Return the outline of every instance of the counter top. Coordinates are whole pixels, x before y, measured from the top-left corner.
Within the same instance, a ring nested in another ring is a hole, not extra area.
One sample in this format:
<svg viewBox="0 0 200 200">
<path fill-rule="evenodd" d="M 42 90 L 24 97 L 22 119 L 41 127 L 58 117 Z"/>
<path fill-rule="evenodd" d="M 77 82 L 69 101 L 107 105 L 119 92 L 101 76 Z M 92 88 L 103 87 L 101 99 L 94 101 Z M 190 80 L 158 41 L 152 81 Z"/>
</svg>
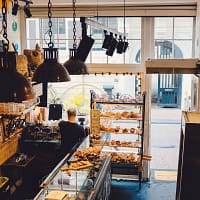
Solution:
<svg viewBox="0 0 200 200">
<path fill-rule="evenodd" d="M 19 156 L 19 154 L 17 153 L 15 154 L 10 158 L 3 164 L 3 167 L 12 166 L 16 167 L 20 167 L 24 168 L 28 166 L 28 164 L 36 157 L 33 155 L 28 155 L 26 160 L 25 162 L 21 164 L 16 162 L 16 160 Z"/>
</svg>

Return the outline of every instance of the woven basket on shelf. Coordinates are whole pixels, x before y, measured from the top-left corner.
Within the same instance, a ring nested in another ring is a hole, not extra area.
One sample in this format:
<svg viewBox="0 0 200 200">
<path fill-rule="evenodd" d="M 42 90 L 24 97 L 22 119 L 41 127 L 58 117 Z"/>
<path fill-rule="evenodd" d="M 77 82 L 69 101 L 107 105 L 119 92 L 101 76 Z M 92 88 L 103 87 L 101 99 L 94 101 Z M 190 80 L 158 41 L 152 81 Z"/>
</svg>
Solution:
<svg viewBox="0 0 200 200">
<path fill-rule="evenodd" d="M 18 135 L 16 134 L 14 135 L 12 135 L 9 140 L 8 140 L 5 142 L 1 144 L 0 145 L 0 165 L 1 165 L 5 162 L 12 156 L 17 152 L 18 146 Z"/>
</svg>

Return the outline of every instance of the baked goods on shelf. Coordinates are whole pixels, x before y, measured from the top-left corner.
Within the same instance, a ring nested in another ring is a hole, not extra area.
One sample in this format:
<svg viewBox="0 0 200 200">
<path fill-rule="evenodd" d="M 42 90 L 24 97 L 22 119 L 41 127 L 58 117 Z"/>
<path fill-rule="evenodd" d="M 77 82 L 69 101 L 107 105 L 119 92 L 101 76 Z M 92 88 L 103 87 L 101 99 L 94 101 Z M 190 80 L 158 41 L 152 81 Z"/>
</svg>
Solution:
<svg viewBox="0 0 200 200">
<path fill-rule="evenodd" d="M 140 119 L 142 117 L 141 113 L 130 111 L 131 112 L 127 111 L 122 111 L 124 112 L 119 113 L 121 112 L 105 112 L 101 113 L 101 117 L 112 117 L 117 120 L 122 119 Z"/>
<path fill-rule="evenodd" d="M 120 130 L 120 126 L 116 126 L 115 129 L 114 133 L 115 132 L 119 132 Z"/>
<path fill-rule="evenodd" d="M 116 147 L 126 147 L 135 148 L 139 148 L 141 147 L 141 143 L 139 142 L 130 142 L 126 141 L 112 140 L 108 140 L 104 141 L 100 140 L 94 140 L 92 141 L 93 145 L 99 146 L 97 145 L 101 146 L 105 146 Z"/>
<path fill-rule="evenodd" d="M 128 129 L 127 128 L 123 128 L 122 131 L 122 133 L 128 133 Z"/>
<path fill-rule="evenodd" d="M 102 152 L 101 155 L 105 157 L 105 156 L 109 156 L 111 157 L 111 161 L 113 162 L 120 163 L 138 163 L 140 159 L 140 156 L 134 153 L 121 153 L 113 152 L 115 153 Z"/>
<path fill-rule="evenodd" d="M 136 129 L 134 128 L 130 128 L 130 133 L 135 133 Z"/>
<path fill-rule="evenodd" d="M 75 152 L 74 156 L 80 158 L 82 160 L 87 160 L 91 161 L 99 157 L 99 155 L 101 151 L 102 150 L 98 147 L 90 147 L 88 148 L 84 148 L 86 149 L 79 150 Z"/>
<path fill-rule="evenodd" d="M 141 135 L 142 132 L 140 128 L 133 128 L 135 127 L 129 128 L 122 128 L 119 126 L 114 127 L 116 128 L 110 127 L 109 128 L 104 126 L 105 125 L 100 124 L 100 131 L 103 132 L 113 133 L 118 134 L 116 133 L 123 134 L 131 134 L 129 133 L 134 134 Z M 100 140 L 100 135 L 96 136 L 91 138 L 97 139 L 99 138 Z"/>
<path fill-rule="evenodd" d="M 95 133 L 97 134 L 92 134 L 89 136 L 93 139 L 99 140 L 101 137 L 100 133 Z"/>
<path fill-rule="evenodd" d="M 99 146 L 109 146 L 110 145 L 110 141 L 105 140 L 107 141 L 99 140 L 93 140 L 91 141 L 92 145 Z"/>
<path fill-rule="evenodd" d="M 122 116 L 118 111 L 116 114 L 115 112 L 114 118 L 117 120 L 122 118 Z"/>
<path fill-rule="evenodd" d="M 122 141 L 116 140 L 118 141 L 112 140 L 111 141 L 109 146 L 125 147 L 140 148 L 141 144 L 140 146 L 140 142 L 134 142 Z"/>
<path fill-rule="evenodd" d="M 127 111 L 123 111 L 125 112 L 122 112 L 121 116 L 125 118 L 128 118 L 129 112 Z"/>
</svg>

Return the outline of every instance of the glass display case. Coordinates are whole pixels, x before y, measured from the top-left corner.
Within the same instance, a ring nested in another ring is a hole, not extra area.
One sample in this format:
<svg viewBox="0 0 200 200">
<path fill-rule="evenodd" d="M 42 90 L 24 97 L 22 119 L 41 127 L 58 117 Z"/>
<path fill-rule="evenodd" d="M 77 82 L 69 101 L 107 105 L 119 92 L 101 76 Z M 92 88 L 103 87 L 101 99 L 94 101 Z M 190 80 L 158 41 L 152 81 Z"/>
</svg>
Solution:
<svg viewBox="0 0 200 200">
<path fill-rule="evenodd" d="M 85 199 L 93 200 L 108 199 L 110 192 L 111 178 L 110 157 L 101 157 L 101 149 L 97 150 L 96 148 L 90 147 L 86 147 L 88 142 L 88 138 L 86 138 L 76 151 L 72 155 L 68 154 L 56 167 L 53 171 L 41 185 L 42 189 L 34 199 L 35 200 L 43 200 L 48 199 L 48 196 L 54 195 L 56 190 L 56 195 L 60 194 L 66 195 L 65 199 L 76 199 L 87 200 Z"/>
</svg>

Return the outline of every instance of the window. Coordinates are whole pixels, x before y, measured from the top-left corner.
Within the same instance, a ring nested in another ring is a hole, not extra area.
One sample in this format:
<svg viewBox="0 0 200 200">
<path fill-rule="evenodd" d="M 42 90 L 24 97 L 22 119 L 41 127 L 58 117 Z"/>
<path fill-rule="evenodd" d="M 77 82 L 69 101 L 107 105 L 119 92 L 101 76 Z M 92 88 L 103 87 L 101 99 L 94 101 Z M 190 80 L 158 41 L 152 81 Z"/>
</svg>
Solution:
<svg viewBox="0 0 200 200">
<path fill-rule="evenodd" d="M 190 58 L 194 57 L 193 52 L 193 44 L 194 18 L 192 17 L 156 17 L 155 20 L 155 58 Z"/>
<path fill-rule="evenodd" d="M 112 57 L 105 54 L 105 50 L 101 48 L 104 38 L 104 30 L 96 29 L 98 28 L 88 26 L 87 34 L 93 38 L 95 42 L 87 58 L 86 63 L 98 63 L 111 64 L 115 63 L 120 64 L 127 64 L 138 63 L 140 59 L 136 60 L 137 53 L 141 46 L 141 17 L 126 17 L 125 22 L 125 28 L 124 25 L 124 17 L 98 17 L 98 19 L 93 18 L 99 22 L 99 23 L 109 27 L 119 32 L 124 33 L 124 28 L 128 34 L 128 38 L 129 46 L 126 53 L 121 54 L 117 54 L 115 51 Z M 65 62 L 69 57 L 69 48 L 73 48 L 73 23 L 72 18 L 52 18 L 52 29 L 54 46 L 59 49 L 59 62 Z M 26 18 L 27 27 L 26 35 L 27 41 L 27 48 L 31 49 L 35 49 L 35 44 L 38 43 L 41 48 L 47 47 L 49 40 L 48 29 L 48 18 L 40 18 Z M 77 47 L 81 37 L 81 24 L 79 20 L 80 19 L 76 19 L 76 35 Z M 117 40 L 119 37 L 117 35 Z"/>
</svg>

